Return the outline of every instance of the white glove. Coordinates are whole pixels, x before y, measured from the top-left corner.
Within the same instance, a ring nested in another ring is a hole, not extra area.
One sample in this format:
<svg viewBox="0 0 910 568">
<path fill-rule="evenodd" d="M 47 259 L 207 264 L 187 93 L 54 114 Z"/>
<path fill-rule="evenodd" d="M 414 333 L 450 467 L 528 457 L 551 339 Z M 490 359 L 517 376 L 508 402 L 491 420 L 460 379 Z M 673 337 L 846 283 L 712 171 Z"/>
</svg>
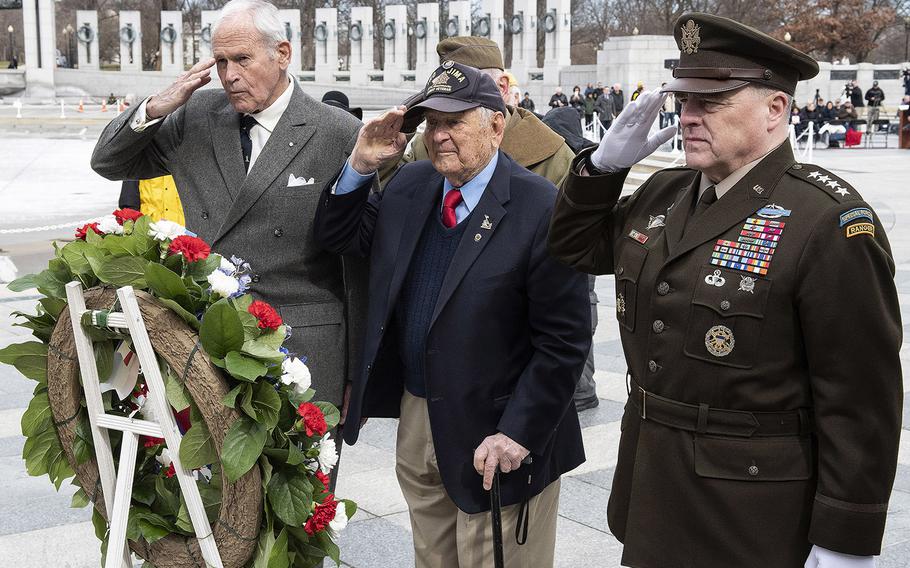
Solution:
<svg viewBox="0 0 910 568">
<path fill-rule="evenodd" d="M 671 139 L 677 130 L 675 126 L 669 126 L 648 137 L 649 131 L 662 107 L 667 95 L 657 90 L 643 92 L 637 99 L 624 108 L 605 133 L 598 147 L 591 156 L 591 162 L 601 172 L 610 172 L 631 167 L 655 151 L 658 147 Z"/>
<path fill-rule="evenodd" d="M 875 568 L 876 564 L 874 556 L 857 556 L 835 552 L 815 545 L 814 544 L 804 565 L 804 568 Z"/>
</svg>

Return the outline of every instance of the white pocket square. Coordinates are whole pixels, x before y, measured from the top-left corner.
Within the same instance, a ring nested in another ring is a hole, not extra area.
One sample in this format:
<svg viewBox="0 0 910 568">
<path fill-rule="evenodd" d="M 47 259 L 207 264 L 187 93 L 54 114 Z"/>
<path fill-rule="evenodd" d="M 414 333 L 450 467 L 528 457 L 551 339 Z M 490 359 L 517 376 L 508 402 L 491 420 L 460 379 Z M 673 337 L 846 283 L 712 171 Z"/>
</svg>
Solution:
<svg viewBox="0 0 910 568">
<path fill-rule="evenodd" d="M 311 177 L 308 179 L 304 177 L 295 177 L 292 173 L 289 176 L 287 187 L 294 187 L 305 186 L 315 184 L 315 179 Z"/>
</svg>

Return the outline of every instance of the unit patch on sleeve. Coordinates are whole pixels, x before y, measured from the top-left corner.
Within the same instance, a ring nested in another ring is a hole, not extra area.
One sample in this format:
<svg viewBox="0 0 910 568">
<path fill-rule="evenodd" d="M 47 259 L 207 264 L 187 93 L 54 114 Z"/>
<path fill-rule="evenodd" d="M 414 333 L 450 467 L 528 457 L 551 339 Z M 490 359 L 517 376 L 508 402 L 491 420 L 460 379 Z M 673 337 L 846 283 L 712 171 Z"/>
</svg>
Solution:
<svg viewBox="0 0 910 568">
<path fill-rule="evenodd" d="M 862 222 L 853 224 L 846 227 L 846 237 L 849 238 L 859 235 L 865 234 L 874 237 L 874 224 Z"/>
<path fill-rule="evenodd" d="M 872 222 L 874 221 L 872 211 L 868 208 L 854 208 L 840 215 L 839 219 L 840 221 L 840 228 L 859 219 L 864 218 Z"/>
</svg>

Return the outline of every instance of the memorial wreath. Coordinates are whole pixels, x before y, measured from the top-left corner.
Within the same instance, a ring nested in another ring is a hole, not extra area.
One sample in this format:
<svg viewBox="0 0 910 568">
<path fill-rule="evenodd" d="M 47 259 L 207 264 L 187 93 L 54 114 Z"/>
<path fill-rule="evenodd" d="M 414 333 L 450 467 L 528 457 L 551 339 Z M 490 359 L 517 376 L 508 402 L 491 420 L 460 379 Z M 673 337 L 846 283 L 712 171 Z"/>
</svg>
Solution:
<svg viewBox="0 0 910 568">
<path fill-rule="evenodd" d="M 327 556 L 339 564 L 339 549 L 334 540 L 357 509 L 353 501 L 337 499 L 330 490 L 329 474 L 337 462 L 336 443 L 328 433 L 339 423 L 339 411 L 329 403 L 315 401 L 305 357 L 289 353 L 283 346 L 291 331 L 270 305 L 249 295 L 250 265 L 242 259 L 212 254 L 209 245 L 172 221 L 153 222 L 138 211 L 123 209 L 76 230 L 76 239 L 59 248 L 45 271 L 18 279 L 9 286 L 14 292 L 35 288 L 42 294 L 36 314 L 14 313 L 39 341 L 14 344 L 0 350 L 0 360 L 38 383 L 20 424 L 26 440 L 22 453 L 29 475 L 47 475 L 58 489 L 67 478 L 78 488 L 72 500 L 73 507 L 93 505 L 93 522 L 104 555 L 109 526 L 96 463 L 64 287 L 73 280 L 82 283 L 88 309 L 108 313 L 116 307 L 115 287 L 133 286 L 136 296 L 165 381 L 167 398 L 183 435 L 178 454 L 185 469 L 192 470 L 225 568 L 292 568 L 316 566 Z M 141 438 L 127 531 L 130 549 L 145 560 L 146 568 L 205 566 L 171 463 L 170 452 L 161 438 Z M 154 419 L 145 403 L 147 391 L 127 334 L 91 325 L 82 326 L 92 340 L 107 413 Z M 110 432 L 116 458 L 120 433 Z"/>
</svg>

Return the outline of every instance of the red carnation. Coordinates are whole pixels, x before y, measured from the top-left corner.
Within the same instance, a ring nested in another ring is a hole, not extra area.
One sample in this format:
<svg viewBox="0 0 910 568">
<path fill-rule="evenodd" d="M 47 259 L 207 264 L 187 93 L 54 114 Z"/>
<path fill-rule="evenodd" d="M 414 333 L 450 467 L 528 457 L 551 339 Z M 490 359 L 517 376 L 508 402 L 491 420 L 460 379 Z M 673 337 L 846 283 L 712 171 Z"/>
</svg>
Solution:
<svg viewBox="0 0 910 568">
<path fill-rule="evenodd" d="M 282 320 L 276 310 L 267 303 L 263 301 L 256 300 L 252 302 L 248 308 L 248 312 L 258 319 L 258 328 L 263 329 L 275 330 L 282 325 Z"/>
<path fill-rule="evenodd" d="M 86 236 L 89 229 L 93 230 L 97 235 L 103 235 L 103 233 L 98 227 L 98 223 L 94 222 L 86 224 L 80 228 L 77 229 L 75 233 L 75 238 L 81 240 L 86 240 Z"/>
<path fill-rule="evenodd" d="M 129 208 L 114 210 L 113 214 L 117 220 L 120 225 L 123 225 L 126 220 L 134 221 L 143 216 L 142 212 Z"/>
<path fill-rule="evenodd" d="M 143 446 L 146 448 L 152 448 L 165 443 L 165 441 L 163 438 L 153 437 L 143 437 L 145 438 Z"/>
<path fill-rule="evenodd" d="M 330 486 L 330 478 L 324 473 L 321 470 L 317 469 L 315 473 L 315 477 L 324 485 L 324 490 L 319 493 L 324 493 L 328 491 Z"/>
<path fill-rule="evenodd" d="M 188 262 L 194 262 L 204 260 L 209 256 L 211 250 L 208 244 L 204 241 L 196 237 L 186 235 L 182 235 L 174 239 L 169 246 L 168 251 L 172 254 L 182 254 Z"/>
<path fill-rule="evenodd" d="M 316 435 L 321 436 L 325 434 L 327 430 L 327 426 L 324 415 L 320 408 L 312 403 L 306 402 L 299 405 L 297 412 L 302 418 L 301 422 L 304 426 L 307 437 Z"/>
<path fill-rule="evenodd" d="M 168 478 L 174 477 L 176 474 L 175 468 L 172 462 L 164 472 L 165 477 Z"/>
<path fill-rule="evenodd" d="M 312 515 L 307 521 L 304 528 L 307 533 L 312 536 L 319 532 L 324 531 L 335 517 L 338 503 L 334 498 L 334 494 L 328 494 L 323 503 L 317 504 Z"/>
</svg>

